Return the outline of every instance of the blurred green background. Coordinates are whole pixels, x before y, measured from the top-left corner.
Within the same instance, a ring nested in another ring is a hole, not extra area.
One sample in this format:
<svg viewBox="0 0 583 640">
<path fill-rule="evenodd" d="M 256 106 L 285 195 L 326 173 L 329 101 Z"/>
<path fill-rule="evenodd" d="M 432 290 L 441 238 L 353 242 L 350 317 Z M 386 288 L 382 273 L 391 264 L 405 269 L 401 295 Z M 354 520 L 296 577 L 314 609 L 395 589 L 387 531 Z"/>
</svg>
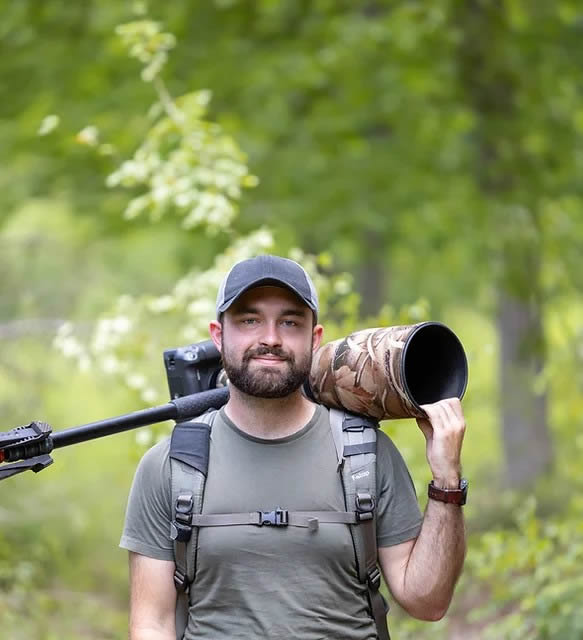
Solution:
<svg viewBox="0 0 583 640">
<path fill-rule="evenodd" d="M 465 571 L 448 615 L 438 623 L 417 623 L 393 607 L 389 622 L 395 639 L 583 639 L 583 482 L 580 471 L 583 448 L 583 181 L 583 2 L 508 0 L 350 0 L 243 1 L 128 3 L 111 0 L 3 0 L 0 30 L 0 292 L 0 409 L 4 431 L 37 418 L 61 429 L 167 401 L 162 350 L 203 339 L 220 277 L 234 260 L 267 250 L 299 258 L 315 275 L 323 300 L 326 335 L 330 340 L 358 328 L 432 319 L 448 323 L 465 344 L 471 377 L 464 403 L 468 426 L 464 450 L 464 474 L 471 480 L 467 517 L 470 539 Z M 55 464 L 38 476 L 28 473 L 6 480 L 0 485 L 0 628 L 8 639 L 123 638 L 127 632 L 127 553 L 117 549 L 127 494 L 136 463 L 147 446 L 170 431 L 166 424 L 62 449 L 54 454 Z M 412 420 L 384 423 L 409 464 L 423 505 L 430 473 L 424 458 L 424 440 Z"/>
</svg>

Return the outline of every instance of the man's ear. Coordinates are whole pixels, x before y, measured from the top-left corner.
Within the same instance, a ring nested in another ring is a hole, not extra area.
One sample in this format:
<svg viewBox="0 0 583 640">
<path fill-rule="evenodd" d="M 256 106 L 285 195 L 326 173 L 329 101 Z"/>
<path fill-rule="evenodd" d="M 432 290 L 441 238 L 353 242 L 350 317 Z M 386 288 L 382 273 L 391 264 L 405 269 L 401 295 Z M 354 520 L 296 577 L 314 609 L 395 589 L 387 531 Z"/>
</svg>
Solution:
<svg viewBox="0 0 583 640">
<path fill-rule="evenodd" d="M 220 322 L 215 320 L 210 322 L 209 327 L 209 331 L 210 337 L 216 347 L 218 351 L 222 353 L 222 326 Z"/>
<path fill-rule="evenodd" d="M 318 324 L 313 327 L 312 344 L 312 350 L 315 351 L 318 349 L 321 343 L 323 334 L 323 325 Z"/>
</svg>

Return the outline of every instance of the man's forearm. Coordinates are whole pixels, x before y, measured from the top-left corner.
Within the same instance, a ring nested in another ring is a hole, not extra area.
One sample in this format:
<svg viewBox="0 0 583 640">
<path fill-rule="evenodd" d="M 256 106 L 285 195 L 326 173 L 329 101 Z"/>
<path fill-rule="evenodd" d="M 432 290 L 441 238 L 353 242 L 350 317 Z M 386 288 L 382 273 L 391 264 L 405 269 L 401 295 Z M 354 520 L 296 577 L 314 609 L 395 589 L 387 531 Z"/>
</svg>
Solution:
<svg viewBox="0 0 583 640">
<path fill-rule="evenodd" d="M 140 627 L 131 627 L 129 635 L 129 640 L 176 640 L 176 633 L 168 630 Z"/>
<path fill-rule="evenodd" d="M 465 528 L 462 507 L 429 499 L 421 530 L 412 551 L 404 573 L 402 594 L 404 607 L 414 616 L 428 619 L 440 619 L 446 612 L 451 601 L 456 583 L 461 573 L 466 551 Z"/>
</svg>

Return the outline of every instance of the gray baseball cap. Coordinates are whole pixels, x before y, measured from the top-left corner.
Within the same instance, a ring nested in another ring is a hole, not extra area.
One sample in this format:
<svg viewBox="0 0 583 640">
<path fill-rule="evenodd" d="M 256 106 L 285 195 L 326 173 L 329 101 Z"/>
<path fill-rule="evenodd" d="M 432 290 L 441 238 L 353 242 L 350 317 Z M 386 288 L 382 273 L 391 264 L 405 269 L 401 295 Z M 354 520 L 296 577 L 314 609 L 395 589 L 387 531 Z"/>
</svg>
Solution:
<svg viewBox="0 0 583 640">
<path fill-rule="evenodd" d="M 260 286 L 281 286 L 290 290 L 300 298 L 312 311 L 316 319 L 318 314 L 318 298 L 313 282 L 303 267 L 293 260 L 271 255 L 262 255 L 238 262 L 231 269 L 224 278 L 218 293 L 216 307 L 218 318 L 225 311 L 244 293 L 250 289 Z"/>
</svg>

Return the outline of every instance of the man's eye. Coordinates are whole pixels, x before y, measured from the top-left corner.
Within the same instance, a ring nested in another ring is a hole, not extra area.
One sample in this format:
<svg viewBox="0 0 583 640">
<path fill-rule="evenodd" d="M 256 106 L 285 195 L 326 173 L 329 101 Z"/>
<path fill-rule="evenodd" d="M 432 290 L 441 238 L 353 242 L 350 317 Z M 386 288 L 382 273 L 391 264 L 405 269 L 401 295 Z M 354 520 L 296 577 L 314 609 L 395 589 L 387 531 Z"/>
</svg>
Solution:
<svg viewBox="0 0 583 640">
<path fill-rule="evenodd" d="M 257 321 L 257 319 L 255 318 L 245 318 L 240 321 L 244 324 L 249 325 L 255 324 Z"/>
<path fill-rule="evenodd" d="M 282 323 L 284 326 L 291 327 L 297 326 L 298 323 L 296 321 L 292 320 L 283 320 Z"/>
</svg>

